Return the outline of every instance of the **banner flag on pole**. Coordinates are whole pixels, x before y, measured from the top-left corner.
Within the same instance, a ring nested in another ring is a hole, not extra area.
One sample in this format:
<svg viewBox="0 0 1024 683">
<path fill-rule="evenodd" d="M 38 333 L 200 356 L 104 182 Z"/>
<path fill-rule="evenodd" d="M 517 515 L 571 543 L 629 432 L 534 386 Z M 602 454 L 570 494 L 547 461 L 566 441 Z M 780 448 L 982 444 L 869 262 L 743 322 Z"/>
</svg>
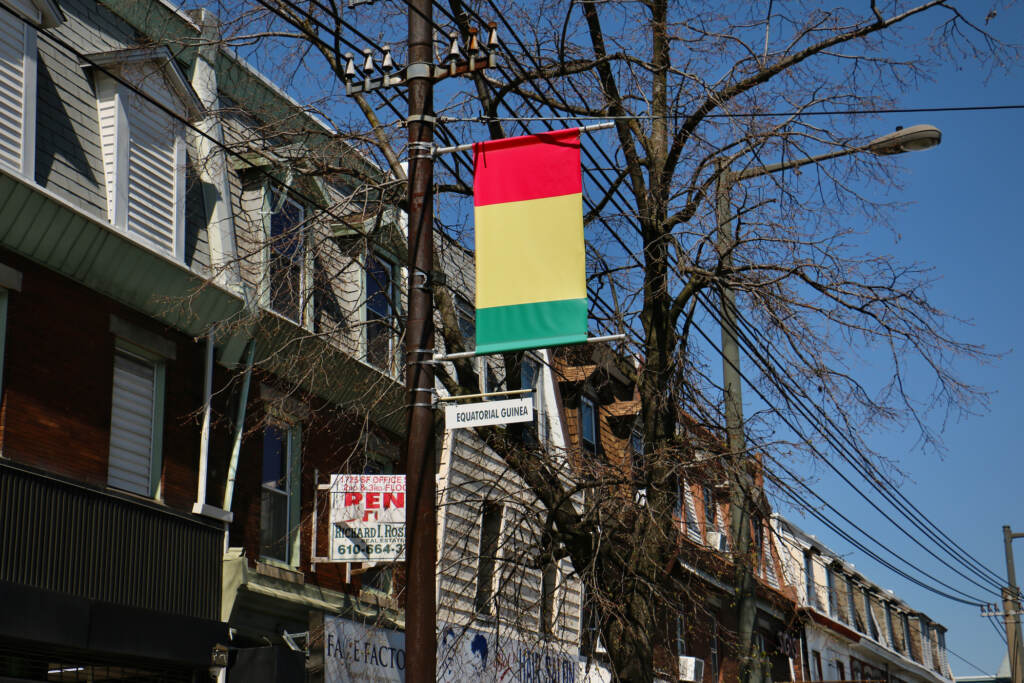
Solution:
<svg viewBox="0 0 1024 683">
<path fill-rule="evenodd" d="M 579 129 L 566 130 L 484 142 L 474 144 L 474 200 L 476 264 L 476 354 L 482 354 L 581 343 L 587 340 L 587 299 L 583 224 Z"/>
</svg>

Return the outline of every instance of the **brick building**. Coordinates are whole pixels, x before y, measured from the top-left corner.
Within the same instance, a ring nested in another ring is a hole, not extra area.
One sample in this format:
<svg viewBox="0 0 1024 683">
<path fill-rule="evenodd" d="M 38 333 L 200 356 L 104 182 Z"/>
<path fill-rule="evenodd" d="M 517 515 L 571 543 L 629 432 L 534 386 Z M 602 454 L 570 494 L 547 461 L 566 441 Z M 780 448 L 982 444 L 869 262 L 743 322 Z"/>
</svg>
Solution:
<svg viewBox="0 0 1024 683">
<path fill-rule="evenodd" d="M 317 488 L 333 472 L 386 472 L 395 469 L 403 429 L 397 320 L 401 305 L 401 227 L 395 214 L 370 207 L 325 215 L 321 208 L 353 192 L 342 177 L 327 183 L 305 176 L 298 159 L 274 151 L 293 148 L 266 112 L 291 113 L 310 131 L 332 134 L 248 65 L 209 41 L 217 26 L 208 14 L 179 12 L 163 2 L 4 0 L 0 3 L 0 119 L 0 359 L 0 676 L 6 680 L 207 680 L 210 674 L 242 680 L 301 680 L 322 663 L 303 654 L 325 614 L 355 625 L 402 627 L 391 568 L 312 563 L 326 552 L 326 535 L 313 536 L 312 518 L 324 501 Z"/>
</svg>

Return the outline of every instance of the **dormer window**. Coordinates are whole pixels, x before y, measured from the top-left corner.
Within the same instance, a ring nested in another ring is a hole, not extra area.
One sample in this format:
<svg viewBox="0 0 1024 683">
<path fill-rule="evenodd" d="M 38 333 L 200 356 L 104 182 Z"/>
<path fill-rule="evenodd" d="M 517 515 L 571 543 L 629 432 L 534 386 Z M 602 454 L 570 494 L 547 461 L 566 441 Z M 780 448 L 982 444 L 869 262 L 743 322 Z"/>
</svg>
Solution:
<svg viewBox="0 0 1024 683">
<path fill-rule="evenodd" d="M 303 322 L 307 288 L 305 284 L 306 276 L 305 212 L 302 206 L 274 188 L 270 193 L 271 210 L 269 230 L 269 261 L 268 266 L 269 308 L 298 324 Z"/>
<path fill-rule="evenodd" d="M 137 242 L 180 261 L 184 261 L 185 181 L 185 126 L 181 119 L 197 117 L 201 109 L 198 99 L 166 48 L 119 51 L 88 55 L 84 67 L 99 66 L 94 70 L 107 203 L 107 217 L 111 224 Z"/>
<path fill-rule="evenodd" d="M 44 0 L 0 0 L 0 167 L 32 180 L 34 176 L 36 79 L 37 69 L 37 27 L 45 28 L 55 26 L 64 21 L 60 11 L 52 2 Z"/>
</svg>

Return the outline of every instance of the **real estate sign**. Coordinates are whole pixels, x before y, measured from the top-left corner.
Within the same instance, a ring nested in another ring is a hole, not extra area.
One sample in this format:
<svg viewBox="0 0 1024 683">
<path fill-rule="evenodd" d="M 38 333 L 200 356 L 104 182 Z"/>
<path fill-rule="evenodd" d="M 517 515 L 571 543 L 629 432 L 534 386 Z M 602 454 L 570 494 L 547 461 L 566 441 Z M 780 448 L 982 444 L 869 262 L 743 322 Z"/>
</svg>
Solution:
<svg viewBox="0 0 1024 683">
<path fill-rule="evenodd" d="M 330 549 L 329 556 L 332 562 L 400 562 L 405 560 L 406 508 L 406 479 L 404 475 L 370 475 L 335 474 L 330 477 Z"/>
</svg>

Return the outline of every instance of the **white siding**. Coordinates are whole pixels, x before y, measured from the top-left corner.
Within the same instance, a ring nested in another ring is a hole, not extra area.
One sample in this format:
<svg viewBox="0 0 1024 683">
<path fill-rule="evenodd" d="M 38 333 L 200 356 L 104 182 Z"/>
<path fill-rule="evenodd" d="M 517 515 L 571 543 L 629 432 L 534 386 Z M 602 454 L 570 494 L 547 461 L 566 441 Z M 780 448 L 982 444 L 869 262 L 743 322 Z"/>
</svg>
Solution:
<svg viewBox="0 0 1024 683">
<path fill-rule="evenodd" d="M 142 495 L 150 495 L 155 403 L 155 369 L 154 364 L 117 352 L 114 357 L 113 386 L 110 438 L 110 451 L 108 471 L 108 482 L 110 486 Z"/>
<path fill-rule="evenodd" d="M 21 173 L 24 135 L 25 65 L 26 31 L 30 30 L 23 21 L 6 11 L 0 11 L 0 163 L 16 171 Z"/>
</svg>

